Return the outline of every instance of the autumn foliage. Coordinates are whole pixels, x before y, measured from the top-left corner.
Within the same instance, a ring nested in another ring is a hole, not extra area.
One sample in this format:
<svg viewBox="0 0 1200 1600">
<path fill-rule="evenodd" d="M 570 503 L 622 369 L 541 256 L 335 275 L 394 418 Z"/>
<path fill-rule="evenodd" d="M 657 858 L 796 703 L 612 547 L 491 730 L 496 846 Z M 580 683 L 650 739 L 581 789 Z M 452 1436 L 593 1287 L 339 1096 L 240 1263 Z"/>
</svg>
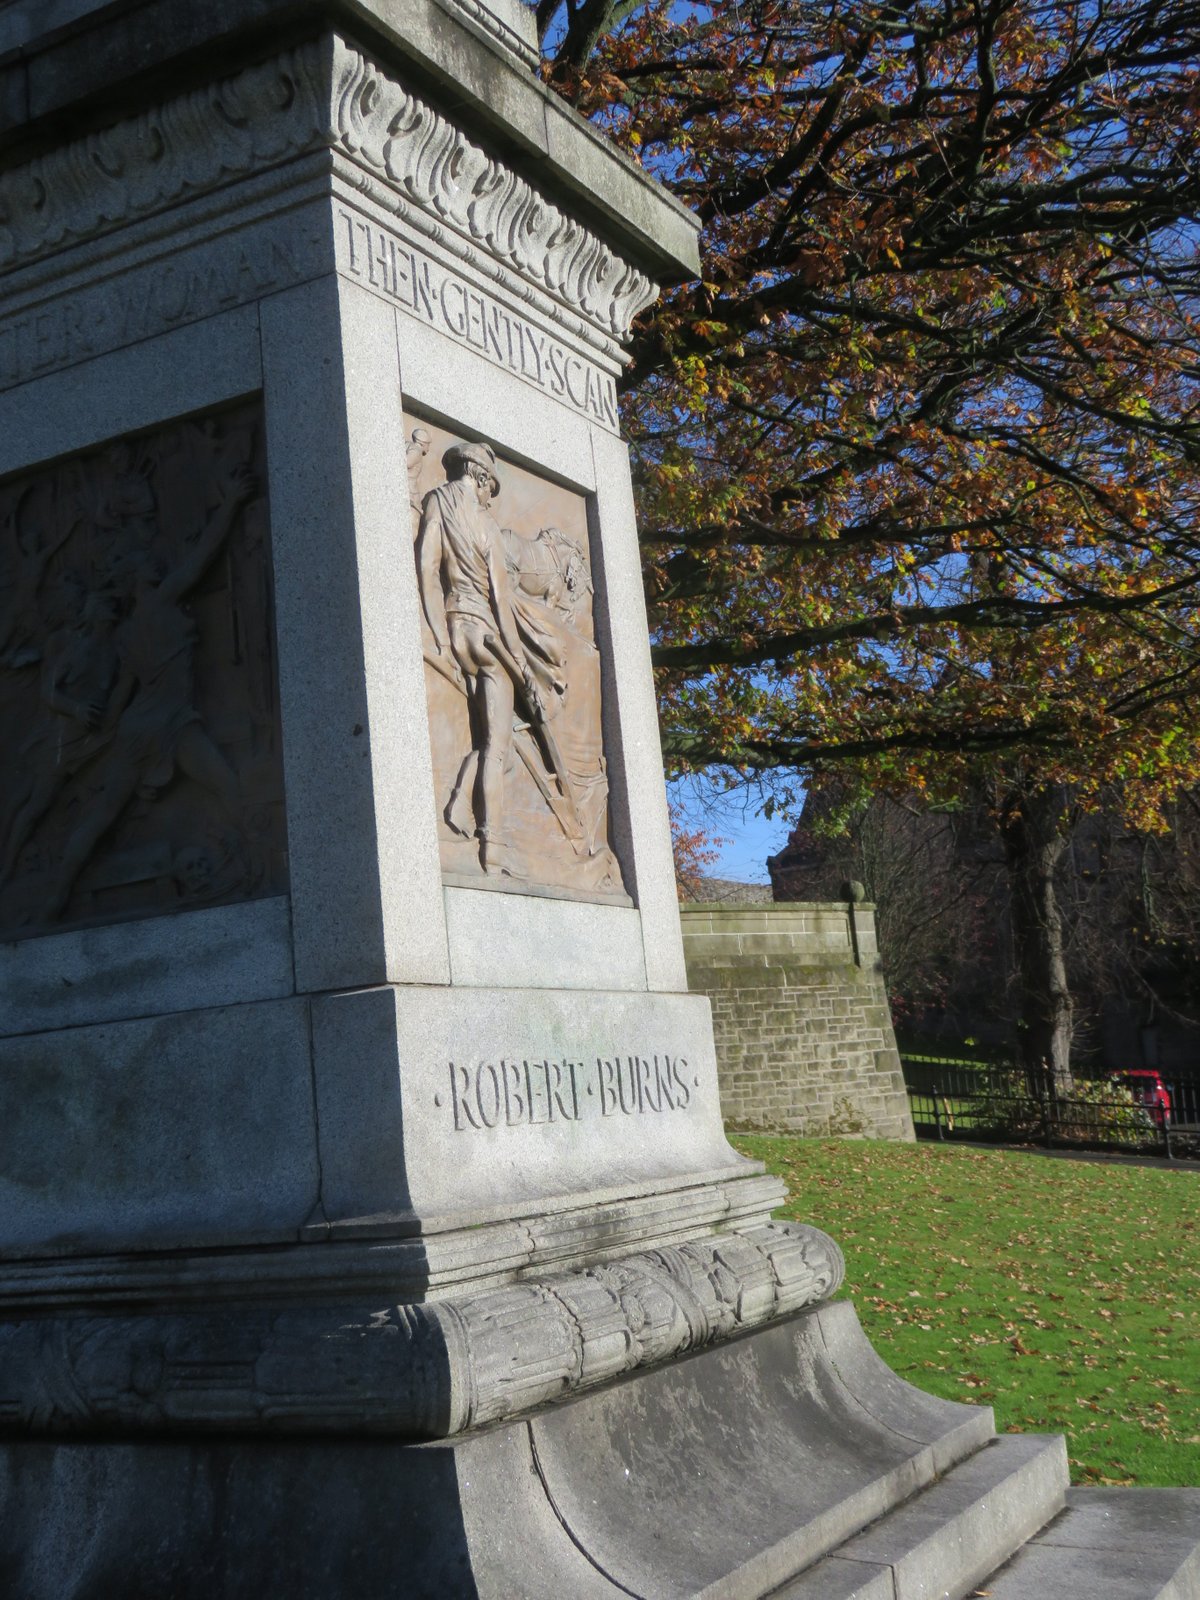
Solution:
<svg viewBox="0 0 1200 1600">
<path fill-rule="evenodd" d="M 1105 796 L 1139 826 L 1156 827 L 1174 796 L 1200 778 L 1200 339 L 1200 8 L 1186 0 L 762 0 L 708 6 L 661 0 L 539 0 L 547 78 L 686 200 L 703 220 L 703 279 L 671 290 L 641 328 L 627 382 L 625 423 L 633 444 L 667 759 L 675 765 L 763 773 L 839 767 L 843 782 L 931 801 L 989 805 L 1004 844 L 1026 1003 L 1020 1022 L 1027 1064 L 1066 1079 L 1071 1020 L 1055 885 L 1071 820 Z"/>
<path fill-rule="evenodd" d="M 721 845 L 727 841 L 716 835 L 707 827 L 688 816 L 684 807 L 679 802 L 669 802 L 674 869 L 678 898 L 683 901 L 705 899 L 708 874 L 719 858 Z"/>
<path fill-rule="evenodd" d="M 1200 561 L 1196 226 L 1200 197 L 1200 10 L 1179 0 L 956 0 L 918 4 L 797 0 L 706 7 L 581 1 L 540 6 L 553 82 L 669 183 L 703 218 L 704 279 L 670 291 L 636 341 L 625 421 L 636 451 L 644 548 L 668 752 L 675 762 L 765 768 L 868 758 L 870 778 L 912 790 L 961 786 L 966 763 L 999 750 L 1032 762 L 1039 776 L 1087 786 L 1119 778 L 1131 809 L 1150 815 L 1165 789 L 1200 771 L 1195 718 Z"/>
</svg>

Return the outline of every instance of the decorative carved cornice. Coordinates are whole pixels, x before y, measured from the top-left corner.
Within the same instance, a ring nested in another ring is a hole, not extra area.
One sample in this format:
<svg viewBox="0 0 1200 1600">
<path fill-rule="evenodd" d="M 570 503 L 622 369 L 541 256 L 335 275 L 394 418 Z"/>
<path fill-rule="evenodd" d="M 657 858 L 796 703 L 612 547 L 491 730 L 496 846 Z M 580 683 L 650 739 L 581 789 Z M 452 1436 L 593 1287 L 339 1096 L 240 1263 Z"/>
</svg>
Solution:
<svg viewBox="0 0 1200 1600">
<path fill-rule="evenodd" d="M 0 175 L 0 269 L 17 265 L 111 230 L 329 140 L 327 52 L 315 44 L 299 48 L 151 108 L 110 127 L 64 144 Z"/>
<path fill-rule="evenodd" d="M 775 1223 L 644 1253 L 579 1271 L 519 1282 L 461 1299 L 392 1306 L 252 1309 L 234 1305 L 205 1312 L 180 1311 L 131 1317 L 57 1316 L 0 1323 L 0 1430 L 24 1434 L 169 1433 L 177 1431 L 334 1432 L 350 1429 L 413 1438 L 443 1437 L 514 1415 L 626 1373 L 711 1344 L 827 1298 L 841 1283 L 845 1266 L 835 1242 L 813 1227 Z"/>
<path fill-rule="evenodd" d="M 599 323 L 618 338 L 624 338 L 634 317 L 654 300 L 658 290 L 642 273 L 613 254 L 600 239 L 544 199 L 529 183 L 473 143 L 446 118 L 409 93 L 360 52 L 339 43 L 335 65 L 334 110 L 336 145 L 376 175 L 385 178 L 404 196 L 563 301 Z"/>
<path fill-rule="evenodd" d="M 594 235 L 357 50 L 336 38 L 292 50 L 52 150 L 0 176 L 0 269 L 11 268 L 89 239 L 312 150 L 333 149 L 364 169 L 401 200 L 397 212 L 414 206 L 434 224 L 433 237 L 444 230 L 497 261 L 619 340 L 627 336 L 632 319 L 657 295 L 656 286 Z"/>
</svg>

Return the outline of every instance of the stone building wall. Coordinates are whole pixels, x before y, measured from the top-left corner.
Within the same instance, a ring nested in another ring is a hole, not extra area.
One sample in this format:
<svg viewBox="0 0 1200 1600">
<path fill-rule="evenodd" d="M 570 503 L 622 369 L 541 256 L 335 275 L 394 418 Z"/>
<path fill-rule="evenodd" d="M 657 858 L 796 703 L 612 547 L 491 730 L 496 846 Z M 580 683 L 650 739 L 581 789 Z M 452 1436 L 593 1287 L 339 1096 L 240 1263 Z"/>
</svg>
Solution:
<svg viewBox="0 0 1200 1600">
<path fill-rule="evenodd" d="M 839 901 L 761 905 L 691 904 L 680 906 L 689 986 L 711 999 L 723 1115 L 736 1126 L 824 1136 L 829 1134 L 910 1139 L 914 1136 L 878 954 L 873 908 Z"/>
</svg>

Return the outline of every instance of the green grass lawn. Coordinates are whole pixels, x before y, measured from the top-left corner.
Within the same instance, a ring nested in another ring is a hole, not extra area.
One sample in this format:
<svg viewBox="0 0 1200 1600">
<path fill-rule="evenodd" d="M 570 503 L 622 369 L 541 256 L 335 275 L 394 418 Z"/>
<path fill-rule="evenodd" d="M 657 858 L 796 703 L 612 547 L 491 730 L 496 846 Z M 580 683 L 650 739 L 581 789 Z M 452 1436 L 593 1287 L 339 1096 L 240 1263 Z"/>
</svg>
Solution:
<svg viewBox="0 0 1200 1600">
<path fill-rule="evenodd" d="M 999 1430 L 1065 1432 L 1074 1482 L 1200 1486 L 1200 1169 L 1173 1171 L 1060 1159 L 1005 1150 L 739 1135 L 734 1143 L 787 1181 L 790 1193 L 783 1215 L 817 1224 L 835 1237 L 847 1256 L 847 1290 L 875 1347 L 896 1373 L 943 1397 L 994 1405 Z"/>
</svg>

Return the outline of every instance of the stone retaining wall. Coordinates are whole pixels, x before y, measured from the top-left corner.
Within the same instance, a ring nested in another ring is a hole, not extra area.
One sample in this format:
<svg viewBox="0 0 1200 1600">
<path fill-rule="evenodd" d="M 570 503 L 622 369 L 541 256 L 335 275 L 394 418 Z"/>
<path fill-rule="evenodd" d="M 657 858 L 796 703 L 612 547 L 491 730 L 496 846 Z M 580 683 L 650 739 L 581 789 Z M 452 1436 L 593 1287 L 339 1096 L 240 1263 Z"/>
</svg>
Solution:
<svg viewBox="0 0 1200 1600">
<path fill-rule="evenodd" d="M 680 906 L 689 986 L 711 997 L 723 1115 L 734 1126 L 804 1133 L 913 1139 L 913 1129 L 878 956 L 873 907 L 839 902 L 788 903 L 761 906 L 693 904 Z"/>
</svg>

